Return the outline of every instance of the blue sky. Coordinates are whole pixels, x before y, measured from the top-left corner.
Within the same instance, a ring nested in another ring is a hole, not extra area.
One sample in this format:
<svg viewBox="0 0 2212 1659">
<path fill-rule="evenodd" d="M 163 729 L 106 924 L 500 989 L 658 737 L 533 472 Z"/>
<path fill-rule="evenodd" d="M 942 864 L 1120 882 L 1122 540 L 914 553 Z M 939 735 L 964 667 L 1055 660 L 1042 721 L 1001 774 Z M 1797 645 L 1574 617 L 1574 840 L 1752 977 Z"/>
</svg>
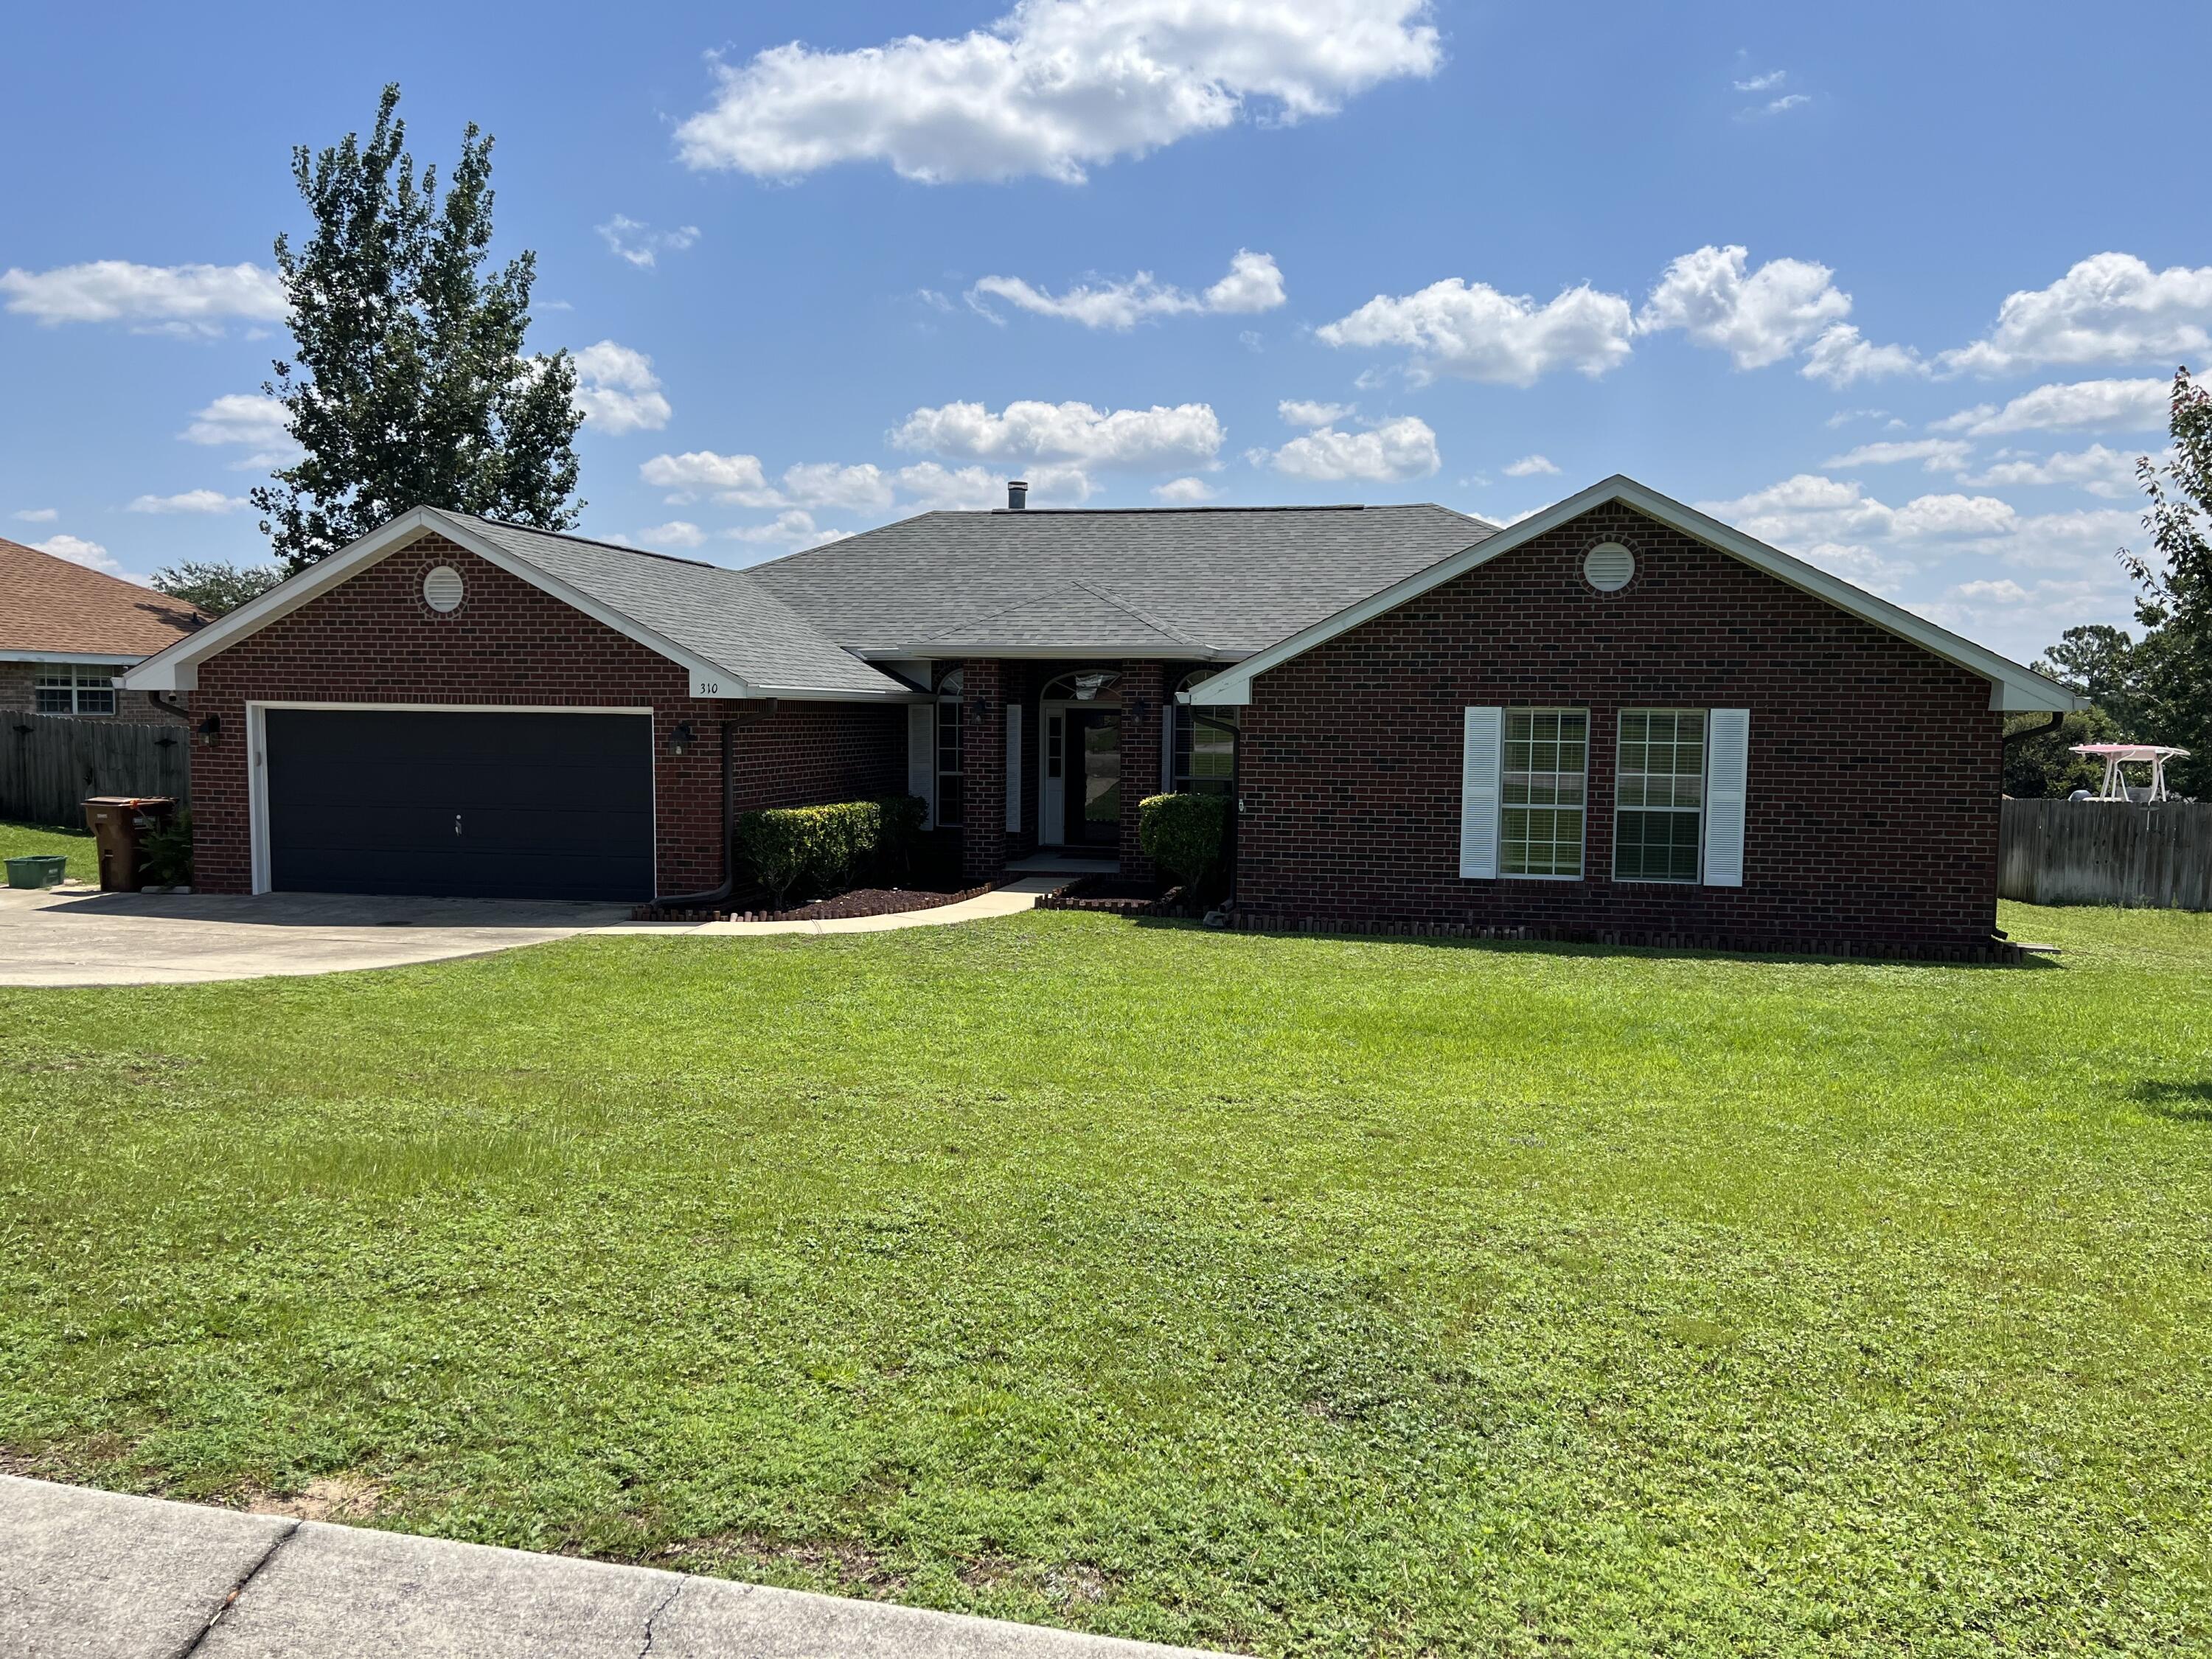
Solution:
<svg viewBox="0 0 2212 1659">
<path fill-rule="evenodd" d="M 252 6 L 9 17 L 0 298 L 0 532 L 136 574 L 179 558 L 264 556 L 244 495 L 285 441 L 252 396 L 284 338 L 265 276 L 274 234 L 302 227 L 287 154 L 368 125 L 381 82 L 399 80 L 417 159 L 449 162 L 467 119 L 495 134 L 501 247 L 538 252 L 537 344 L 585 353 L 592 414 L 580 436 L 586 532 L 739 564 L 934 505 L 986 505 L 1026 474 L 1041 504 L 1436 500 L 1501 521 L 1622 471 L 2016 654 L 2030 655 L 2069 624 L 2127 617 L 2115 546 L 2139 536 L 2130 464 L 2162 442 L 2160 386 L 2180 361 L 2201 368 L 2212 320 L 2212 239 L 2198 116 L 2158 67 L 2201 62 L 2212 34 L 2202 2 L 2108 9 L 2092 27 L 2058 5 L 1506 6 L 1382 0 L 1033 0 L 1029 5 L 544 7 L 520 29 L 511 9 L 399 3 L 376 14 Z"/>
</svg>

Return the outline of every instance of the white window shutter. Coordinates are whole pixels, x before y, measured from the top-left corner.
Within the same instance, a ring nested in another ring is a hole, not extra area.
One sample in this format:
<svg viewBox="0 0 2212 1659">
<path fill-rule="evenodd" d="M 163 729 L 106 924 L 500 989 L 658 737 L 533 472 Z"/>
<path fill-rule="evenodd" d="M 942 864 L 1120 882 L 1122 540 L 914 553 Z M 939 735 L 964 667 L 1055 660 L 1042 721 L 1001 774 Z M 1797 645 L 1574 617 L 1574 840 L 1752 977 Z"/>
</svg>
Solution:
<svg viewBox="0 0 2212 1659">
<path fill-rule="evenodd" d="M 926 802 L 925 828 L 935 828 L 935 757 L 937 708 L 934 703 L 908 705 L 908 793 Z"/>
<path fill-rule="evenodd" d="M 1709 711 L 1707 814 L 1704 883 L 1708 885 L 1740 886 L 1743 885 L 1749 710 L 1717 708 Z"/>
<path fill-rule="evenodd" d="M 1005 705 L 1006 739 L 1006 791 L 1005 828 L 1008 833 L 1018 834 L 1022 827 L 1023 760 L 1023 709 L 1020 704 Z"/>
<path fill-rule="evenodd" d="M 1468 707 L 1464 709 L 1460 874 L 1462 878 L 1488 879 L 1497 878 L 1500 755 L 1503 709 L 1498 707 Z"/>
</svg>

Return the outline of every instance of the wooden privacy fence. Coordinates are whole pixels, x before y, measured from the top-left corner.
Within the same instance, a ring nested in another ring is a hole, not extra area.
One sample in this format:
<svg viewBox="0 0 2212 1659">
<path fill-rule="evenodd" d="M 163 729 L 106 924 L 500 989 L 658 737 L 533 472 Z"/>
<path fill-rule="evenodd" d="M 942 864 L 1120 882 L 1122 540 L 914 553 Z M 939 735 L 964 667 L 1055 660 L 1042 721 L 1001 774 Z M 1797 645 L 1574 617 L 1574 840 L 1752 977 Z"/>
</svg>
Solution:
<svg viewBox="0 0 2212 1659">
<path fill-rule="evenodd" d="M 2081 903 L 2212 911 L 2212 804 L 2168 802 L 2153 805 L 2130 803 L 2008 799 L 2002 803 L 1999 893 L 2005 898 L 2042 903 Z"/>
<path fill-rule="evenodd" d="M 181 800 L 187 799 L 190 731 L 181 725 L 125 723 L 112 720 L 46 716 L 9 711 L 0 713 L 0 817 L 58 825 L 82 826 L 82 801 L 90 795 L 171 796 Z"/>
</svg>

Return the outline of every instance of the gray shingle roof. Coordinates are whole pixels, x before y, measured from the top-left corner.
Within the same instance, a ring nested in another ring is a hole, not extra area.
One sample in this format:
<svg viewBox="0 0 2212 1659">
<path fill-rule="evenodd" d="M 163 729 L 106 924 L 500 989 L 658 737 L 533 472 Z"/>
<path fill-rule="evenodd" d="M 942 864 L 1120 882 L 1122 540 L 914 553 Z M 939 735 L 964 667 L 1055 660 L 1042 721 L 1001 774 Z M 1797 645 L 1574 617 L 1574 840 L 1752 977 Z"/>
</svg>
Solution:
<svg viewBox="0 0 2212 1659">
<path fill-rule="evenodd" d="M 931 641 L 956 646 L 1173 652 L 1237 658 L 1278 641 L 1496 532 L 1495 526 L 1434 504 L 1388 507 L 933 512 L 752 568 L 749 574 L 830 638 L 855 651 L 932 654 Z M 1104 639 L 1080 637 L 1091 626 L 1110 630 Z"/>
<path fill-rule="evenodd" d="M 760 582 L 754 574 L 458 514 L 438 511 L 433 514 L 569 586 L 762 691 L 869 696 L 905 694 L 913 689 L 861 661 Z"/>
</svg>

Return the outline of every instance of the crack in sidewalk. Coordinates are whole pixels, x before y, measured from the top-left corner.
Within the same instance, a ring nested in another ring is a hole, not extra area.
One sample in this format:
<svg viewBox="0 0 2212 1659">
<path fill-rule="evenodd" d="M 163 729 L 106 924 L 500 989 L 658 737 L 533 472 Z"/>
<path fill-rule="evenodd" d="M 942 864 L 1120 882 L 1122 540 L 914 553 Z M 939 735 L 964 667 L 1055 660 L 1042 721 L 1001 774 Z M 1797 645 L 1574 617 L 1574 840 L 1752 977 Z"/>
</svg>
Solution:
<svg viewBox="0 0 2212 1659">
<path fill-rule="evenodd" d="M 652 1650 L 655 1638 L 654 1624 L 676 1601 L 689 1581 L 687 1577 L 679 1576 L 674 1586 L 659 1605 L 649 1613 L 645 1622 L 642 1644 L 636 1659 L 647 1659 Z"/>
<path fill-rule="evenodd" d="M 229 1591 L 206 1624 L 177 1655 L 175 1659 L 189 1659 L 198 1651 L 221 1620 L 238 1601 L 247 1588 L 297 1532 L 301 1523 L 295 1520 L 276 1534 L 262 1554 Z"/>
</svg>

